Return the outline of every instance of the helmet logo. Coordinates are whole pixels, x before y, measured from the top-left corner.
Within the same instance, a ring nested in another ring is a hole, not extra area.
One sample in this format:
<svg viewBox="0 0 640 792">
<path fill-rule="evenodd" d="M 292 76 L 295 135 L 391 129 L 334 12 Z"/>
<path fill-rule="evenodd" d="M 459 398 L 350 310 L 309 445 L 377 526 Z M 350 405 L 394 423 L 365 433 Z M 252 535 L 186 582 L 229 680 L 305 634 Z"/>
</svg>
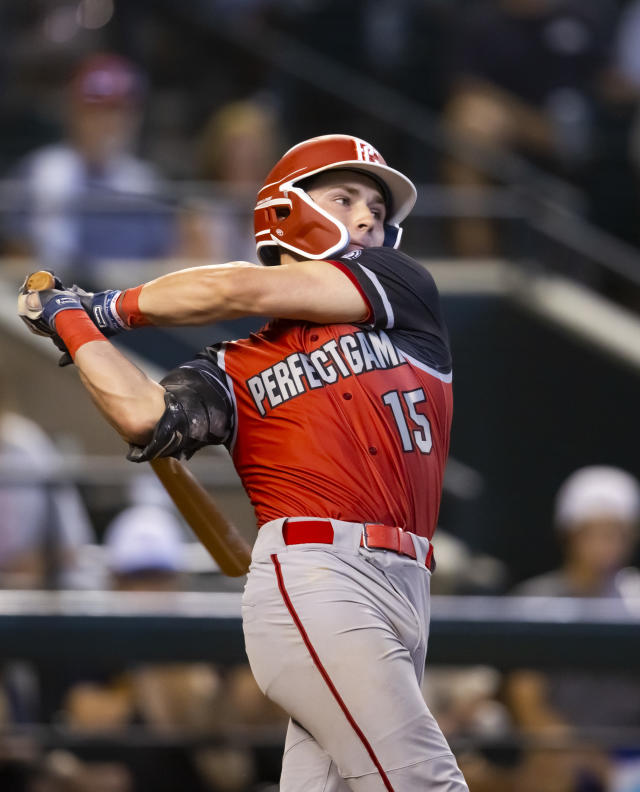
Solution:
<svg viewBox="0 0 640 792">
<path fill-rule="evenodd" d="M 361 140 L 357 140 L 358 159 L 365 162 L 379 163 L 383 162 L 382 157 L 376 149 L 368 143 Z"/>
</svg>

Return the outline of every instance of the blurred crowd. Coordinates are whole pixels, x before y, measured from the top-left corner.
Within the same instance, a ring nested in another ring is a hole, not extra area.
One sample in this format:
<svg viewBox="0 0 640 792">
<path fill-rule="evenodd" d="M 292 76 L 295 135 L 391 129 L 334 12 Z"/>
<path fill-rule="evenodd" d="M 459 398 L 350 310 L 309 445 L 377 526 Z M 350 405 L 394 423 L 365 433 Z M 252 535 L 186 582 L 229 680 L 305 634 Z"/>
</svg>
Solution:
<svg viewBox="0 0 640 792">
<path fill-rule="evenodd" d="M 177 5 L 105 0 L 54 3 L 29 0 L 0 7 L 0 94 L 4 136 L 0 148 L 0 253 L 8 258 L 29 257 L 87 288 L 104 286 L 109 266 L 149 260 L 159 273 L 163 263 L 255 260 L 251 213 L 257 188 L 281 151 L 304 136 L 346 130 L 378 144 L 395 166 L 421 181 L 478 190 L 515 181 L 513 155 L 571 186 L 583 215 L 620 238 L 640 246 L 640 2 L 636 0 L 352 0 L 256 0 L 211 2 L 203 17 L 191 17 Z M 266 726 L 283 731 L 285 718 L 260 694 L 246 666 L 222 667 L 212 663 L 126 666 L 106 676 L 79 667 L 55 692 L 53 706 L 44 707 L 38 669 L 18 658 L 0 666 L 0 790 L 11 792 L 139 792 L 187 789 L 205 792 L 275 791 L 280 757 L 223 737 L 232 728 Z M 597 747 L 589 737 L 592 727 L 640 729 L 640 675 L 623 663 L 619 674 L 521 668 L 505 674 L 494 668 L 428 668 L 424 694 L 460 758 L 472 792 L 638 792 L 639 758 Z M 60 451 L 40 427 L 7 402 L 0 405 L 0 463 L 18 482 L 0 484 L 0 588 L 141 591 L 161 592 L 225 587 L 214 568 L 193 568 L 194 539 L 152 481 L 137 478 L 106 526 L 97 527 L 81 490 L 53 482 Z M 573 471 L 558 488 L 554 513 L 540 531 L 556 533 L 562 565 L 531 580 L 513 580 L 504 560 L 478 554 L 443 527 L 437 534 L 433 593 L 614 598 L 624 605 L 640 599 L 640 573 L 635 566 L 640 515 L 639 485 L 632 474 L 614 467 L 592 466 Z M 444 148 L 400 134 L 403 119 L 353 106 L 326 88 L 327 73 L 315 85 L 304 62 L 278 70 L 269 59 L 284 41 L 273 33 L 294 35 L 315 53 L 341 64 L 346 89 L 365 74 L 432 114 L 435 131 L 444 131 L 453 145 Z M 43 747 L 14 729 L 45 720 L 86 735 L 107 735 L 139 725 L 158 737 L 198 735 L 143 762 Z M 485 211 L 449 218 L 415 253 L 484 257 L 508 253 L 513 241 L 505 226 Z M 19 482 L 35 471 L 48 485 Z"/>
<path fill-rule="evenodd" d="M 253 259 L 250 219 L 255 192 L 278 153 L 301 138 L 340 129 L 373 141 L 397 166 L 419 182 L 436 183 L 472 193 L 490 186 L 520 184 L 528 178 L 518 163 L 528 163 L 541 178 L 528 185 L 530 202 L 548 193 L 623 240 L 639 245 L 640 185 L 640 4 L 634 0 L 421 0 L 355 0 L 347 6 L 334 0 L 263 0 L 233 4 L 217 0 L 199 17 L 168 2 L 151 14 L 144 3 L 88 0 L 58 5 L 31 1 L 3 8 L 0 29 L 7 45 L 0 60 L 0 111 L 5 119 L 0 168 L 2 174 L 0 244 L 7 255 L 31 254 L 68 274 L 100 279 L 99 261 L 180 258 L 214 260 Z M 514 231 L 481 202 L 441 222 L 432 234 L 412 234 L 417 253 L 481 257 L 513 253 Z M 400 104 L 348 103 L 345 92 L 363 92 L 367 80 L 392 92 Z M 105 24 L 89 26 L 85 17 L 93 7 L 108 9 Z M 423 139 L 405 130 L 425 123 Z M 291 40 L 308 50 L 286 52 Z M 340 76 L 322 72 L 334 63 Z M 406 244 L 413 245 L 410 224 Z"/>
</svg>

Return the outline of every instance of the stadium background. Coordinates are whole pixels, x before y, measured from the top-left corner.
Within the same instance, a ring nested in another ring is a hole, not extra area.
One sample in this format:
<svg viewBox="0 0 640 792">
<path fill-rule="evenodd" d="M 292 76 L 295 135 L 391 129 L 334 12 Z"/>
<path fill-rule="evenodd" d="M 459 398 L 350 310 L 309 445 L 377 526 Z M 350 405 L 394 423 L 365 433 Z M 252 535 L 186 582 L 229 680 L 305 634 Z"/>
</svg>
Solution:
<svg viewBox="0 0 640 792">
<path fill-rule="evenodd" d="M 37 472 L 3 461 L 1 492 L 52 491 L 68 478 L 76 487 L 91 519 L 92 541 L 80 549 L 84 565 L 81 583 L 61 583 L 49 527 L 32 540 L 45 557 L 45 575 L 17 592 L 6 573 L 0 580 L 4 706 L 0 708 L 0 788 L 5 789 L 145 789 L 275 789 L 282 722 L 245 692 L 239 631 L 232 607 L 239 587 L 220 578 L 191 543 L 173 601 L 109 600 L 107 529 L 130 503 L 132 474 L 119 441 L 88 404 L 70 370 L 58 371 L 54 353 L 29 336 L 13 315 L 15 292 L 25 273 L 49 262 L 20 239 L 21 220 L 30 210 L 23 163 L 30 153 L 65 137 L 70 115 L 69 82 L 78 63 L 95 52 L 118 53 L 136 63 L 142 77 L 135 154 L 152 164 L 159 178 L 145 198 L 96 191 L 78 212 L 119 224 L 125 242 L 134 223 L 163 240 L 156 250 L 140 258 L 123 246 L 104 254 L 86 248 L 60 265 L 83 285 L 131 286 L 170 269 L 211 260 L 250 259 L 250 222 L 256 185 L 278 153 L 304 137 L 340 131 L 368 139 L 419 185 L 418 205 L 405 227 L 404 249 L 431 268 L 442 291 L 454 355 L 456 414 L 441 518 L 442 560 L 431 653 L 444 711 L 457 713 L 449 737 L 473 762 L 490 765 L 471 790 L 526 788 L 514 773 L 535 753 L 505 707 L 505 673 L 520 666 L 587 668 L 619 677 L 638 668 L 637 615 L 546 603 L 543 609 L 509 610 L 512 586 L 560 565 L 562 548 L 553 525 L 553 499 L 563 479 L 583 464 L 613 464 L 639 476 L 636 409 L 640 370 L 640 191 L 640 4 L 610 0 L 191 0 L 6 0 L 0 9 L 0 217 L 3 392 L 6 406 L 35 422 L 56 444 L 55 460 Z M 211 694 L 212 712 L 159 725 L 139 704 L 105 731 L 84 722 L 74 727 L 66 694 L 84 676 L 101 683 L 143 662 L 212 663 L 216 669 L 201 682 Z M 122 341 L 150 371 L 165 371 L 206 343 L 243 334 L 260 323 L 238 322 L 176 333 L 143 330 Z M 224 457 L 205 453 L 193 466 L 249 538 L 254 530 L 248 506 Z M 616 766 L 607 787 L 615 792 L 638 790 L 625 775 L 640 747 L 640 721 L 625 730 L 587 735 Z M 595 788 L 562 766 L 538 774 L 536 792 Z M 556 752 L 566 759 L 588 743 L 566 736 Z M 56 599 L 38 589 L 70 588 Z M 149 775 L 175 754 L 171 768 Z M 460 690 L 460 701 L 450 702 L 452 686 Z"/>
</svg>

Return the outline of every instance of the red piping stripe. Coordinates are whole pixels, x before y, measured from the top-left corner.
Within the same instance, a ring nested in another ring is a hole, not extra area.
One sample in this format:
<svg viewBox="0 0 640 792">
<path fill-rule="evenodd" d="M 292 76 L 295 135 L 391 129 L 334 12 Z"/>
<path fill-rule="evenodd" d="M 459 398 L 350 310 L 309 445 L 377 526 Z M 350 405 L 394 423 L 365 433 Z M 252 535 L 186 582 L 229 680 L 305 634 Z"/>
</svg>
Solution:
<svg viewBox="0 0 640 792">
<path fill-rule="evenodd" d="M 270 556 L 274 565 L 279 589 L 288 610 L 302 638 L 304 643 L 312 658 L 314 663 L 343 712 L 349 723 L 358 736 L 376 767 L 388 792 L 395 792 L 372 747 L 357 724 L 335 686 L 317 654 L 305 629 L 290 599 L 285 587 L 280 564 L 276 553 Z"/>
<path fill-rule="evenodd" d="M 353 272 L 343 263 L 337 260 L 327 259 L 328 263 L 333 265 L 346 275 L 357 289 L 364 301 L 368 309 L 368 313 L 366 318 L 357 323 L 359 324 L 370 324 L 373 320 L 373 310 L 369 299 L 362 286 Z"/>
</svg>

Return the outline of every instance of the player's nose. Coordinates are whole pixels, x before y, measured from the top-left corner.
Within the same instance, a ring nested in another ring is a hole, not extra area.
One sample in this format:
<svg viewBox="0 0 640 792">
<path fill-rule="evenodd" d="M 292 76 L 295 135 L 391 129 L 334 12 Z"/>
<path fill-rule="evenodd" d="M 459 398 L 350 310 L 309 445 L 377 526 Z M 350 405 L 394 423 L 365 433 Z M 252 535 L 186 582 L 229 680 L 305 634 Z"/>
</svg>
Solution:
<svg viewBox="0 0 640 792">
<path fill-rule="evenodd" d="M 376 218 L 373 212 L 365 202 L 359 202 L 355 208 L 355 223 L 358 229 L 365 231 L 374 227 Z"/>
</svg>

